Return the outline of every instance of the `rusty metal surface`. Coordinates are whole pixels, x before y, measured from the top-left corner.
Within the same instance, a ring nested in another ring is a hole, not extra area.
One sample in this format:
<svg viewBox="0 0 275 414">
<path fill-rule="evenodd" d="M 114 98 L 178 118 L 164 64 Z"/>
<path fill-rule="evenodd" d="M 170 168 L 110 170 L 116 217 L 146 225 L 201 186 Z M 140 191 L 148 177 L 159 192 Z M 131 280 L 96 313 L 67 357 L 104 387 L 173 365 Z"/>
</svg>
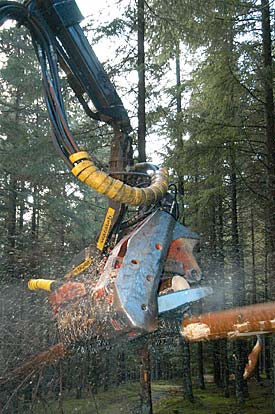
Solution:
<svg viewBox="0 0 275 414">
<path fill-rule="evenodd" d="M 198 241 L 197 239 L 191 238 L 182 238 L 174 239 L 170 245 L 164 267 L 164 270 L 167 272 L 181 275 L 185 277 L 188 282 L 197 282 L 201 280 L 201 271 L 193 254 L 193 250 Z M 182 225 L 184 234 L 186 229 L 186 227 L 185 229 Z"/>
</svg>

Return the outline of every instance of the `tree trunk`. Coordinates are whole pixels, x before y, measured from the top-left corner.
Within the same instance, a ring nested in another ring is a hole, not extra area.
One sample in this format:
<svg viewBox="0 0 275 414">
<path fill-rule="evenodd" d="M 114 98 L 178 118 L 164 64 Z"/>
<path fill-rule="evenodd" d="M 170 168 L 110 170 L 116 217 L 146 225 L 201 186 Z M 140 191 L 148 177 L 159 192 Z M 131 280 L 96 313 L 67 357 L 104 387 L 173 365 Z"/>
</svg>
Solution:
<svg viewBox="0 0 275 414">
<path fill-rule="evenodd" d="M 31 229 L 31 233 L 32 241 L 35 242 L 37 241 L 38 231 L 38 220 L 39 214 L 38 216 L 39 206 L 39 192 L 38 187 L 36 184 L 33 189 L 33 205 L 32 212 Z"/>
<path fill-rule="evenodd" d="M 274 281 L 275 277 L 275 133 L 274 110 L 274 103 L 273 86 L 274 80 L 272 56 L 271 26 L 270 23 L 270 9 L 268 0 L 261 0 L 262 26 L 263 73 L 262 78 L 265 100 L 264 108 L 265 114 L 265 133 L 267 153 L 267 193 L 269 197 L 267 208 L 267 218 L 268 222 L 267 229 L 268 251 L 268 271 L 269 275 L 271 296 L 274 301 L 275 297 L 275 285 Z M 273 361 L 273 368 L 272 372 L 273 378 L 273 391 L 272 389 L 273 400 L 272 413 L 275 413 L 275 342 L 275 337 L 274 334 L 270 345 L 270 349 Z"/>
<path fill-rule="evenodd" d="M 197 382 L 200 389 L 205 389 L 204 372 L 203 348 L 203 344 L 202 342 L 198 342 L 197 347 Z M 197 305 L 197 310 L 198 314 L 201 314 L 202 312 L 202 304 L 200 300 Z"/>
<path fill-rule="evenodd" d="M 10 275 L 14 277 L 16 269 L 15 258 L 16 236 L 16 220 L 17 198 L 17 181 L 12 173 L 11 173 L 9 177 L 8 188 L 8 192 L 6 204 L 7 206 L 7 222 L 6 220 L 7 236 L 6 253 L 7 261 L 7 270 Z"/>
<path fill-rule="evenodd" d="M 176 128 L 178 127 L 177 135 L 176 140 L 176 161 L 174 167 L 177 176 L 178 182 L 178 191 L 181 207 L 181 213 L 180 211 L 181 218 L 181 222 L 184 226 L 185 222 L 185 218 L 184 209 L 185 209 L 184 202 L 184 179 L 180 169 L 181 163 L 182 165 L 181 155 L 183 152 L 183 144 L 182 129 L 180 126 L 182 122 L 182 104 L 181 81 L 181 77 L 180 54 L 180 48 L 177 44 L 176 51 L 176 101 L 177 123 Z"/>
<path fill-rule="evenodd" d="M 24 183 L 22 180 L 20 183 L 20 192 L 19 209 L 19 216 L 18 229 L 20 234 L 22 233 L 24 224 L 25 203 L 24 194 Z"/>
<path fill-rule="evenodd" d="M 224 224 L 223 215 L 224 217 L 223 201 L 222 196 L 218 196 L 217 209 L 217 255 L 218 269 L 220 282 L 221 302 L 224 307 L 225 301 L 225 294 L 224 285 L 225 281 L 224 268 Z M 221 378 L 222 386 L 224 391 L 224 395 L 227 399 L 229 396 L 229 371 L 227 351 L 227 340 L 223 338 L 220 342 L 220 360 L 221 368 L 220 366 L 221 374 Z"/>
<path fill-rule="evenodd" d="M 257 303 L 257 291 L 256 274 L 255 253 L 255 230 L 254 215 L 253 208 L 251 208 L 251 249 L 252 267 L 251 271 L 252 279 L 252 303 L 255 304 Z M 254 370 L 254 374 L 258 382 L 261 380 L 260 376 L 259 363 L 259 359 Z"/>
<path fill-rule="evenodd" d="M 124 383 L 126 383 L 126 358 L 125 353 L 126 352 L 122 351 L 118 353 L 117 358 L 118 365 L 117 370 L 117 385 Z"/>
<path fill-rule="evenodd" d="M 221 373 L 220 354 L 220 345 L 219 341 L 215 341 L 213 342 L 212 343 L 212 347 L 213 367 L 213 371 L 214 383 L 218 386 L 216 387 L 221 387 Z"/>
<path fill-rule="evenodd" d="M 197 358 L 198 370 L 197 375 L 198 385 L 201 390 L 204 390 L 205 388 L 204 373 L 203 354 L 203 343 L 201 342 L 200 341 L 197 345 Z"/>
<path fill-rule="evenodd" d="M 145 105 L 145 95 L 146 91 L 145 86 L 145 62 L 144 41 L 145 29 L 144 8 L 145 0 L 138 0 L 138 63 L 137 61 L 138 67 L 138 162 L 146 162 L 146 142 L 145 138 L 146 132 Z"/>
<path fill-rule="evenodd" d="M 218 296 L 218 292 L 222 292 L 219 275 L 217 271 L 218 257 L 217 252 L 218 250 L 216 229 L 217 225 L 216 220 L 216 199 L 214 196 L 211 203 L 209 207 L 210 212 L 209 235 L 209 248 L 210 263 L 209 274 L 213 273 L 213 277 L 211 281 L 213 288 Z M 220 345 L 219 341 L 214 341 L 211 345 L 212 350 L 213 372 L 214 382 L 219 388 L 221 385 L 221 375 L 220 352 Z M 221 299 L 220 297 L 219 299 L 212 309 L 217 311 L 217 306 L 220 306 L 219 302 Z M 212 172 L 213 176 L 215 173 L 213 170 Z M 216 269 L 213 272 L 212 269 Z"/>
<path fill-rule="evenodd" d="M 231 153 L 231 170 L 230 174 L 231 192 L 231 230 L 232 252 L 232 274 L 233 296 L 233 307 L 241 306 L 245 304 L 244 275 L 244 272 L 242 266 L 240 246 L 239 238 L 238 223 L 237 200 L 237 178 L 235 168 L 235 154 Z M 242 341 L 235 341 L 234 346 L 235 362 L 235 389 L 237 401 L 241 404 L 243 404 L 245 400 L 245 383 L 243 377 L 246 362 L 244 354 L 243 345 Z"/>
<path fill-rule="evenodd" d="M 194 402 L 194 398 L 193 391 L 191 376 L 190 359 L 190 348 L 188 342 L 185 341 L 181 335 L 180 338 L 180 342 L 182 346 L 183 360 L 183 389 L 184 397 L 190 401 L 190 402 Z"/>
<path fill-rule="evenodd" d="M 193 402 L 194 400 L 190 364 L 190 353 L 189 344 L 185 341 L 181 339 L 183 352 L 183 375 L 184 395 L 189 401 Z M 177 90 L 176 97 L 176 109 L 178 121 L 181 124 L 182 106 L 181 81 L 180 53 L 179 43 L 176 48 L 176 86 Z M 181 204 L 182 210 L 180 213 L 180 221 L 183 225 L 185 224 L 184 207 L 184 181 L 181 173 L 179 168 L 181 164 L 179 159 L 174 167 L 178 178 L 178 192 L 181 199 Z M 180 157 L 182 153 L 183 149 L 183 145 L 182 132 L 181 128 L 179 127 L 176 138 L 176 145 L 178 157 Z M 199 372 L 202 377 L 200 377 L 201 384 L 204 384 L 203 377 L 203 372 Z M 201 359 L 200 361 L 200 369 L 204 370 L 203 369 L 203 364 Z M 198 355 L 199 357 L 202 355 Z"/>
<path fill-rule="evenodd" d="M 11 174 L 10 173 L 9 186 L 8 192 L 7 207 L 8 214 L 7 217 L 7 223 L 8 249 L 11 255 L 15 248 L 16 228 L 16 219 L 17 197 L 17 182 L 13 175 Z"/>
<path fill-rule="evenodd" d="M 145 138 L 146 132 L 145 97 L 145 55 L 144 46 L 145 24 L 144 8 L 145 2 L 144 0 L 138 0 L 138 55 L 138 133 L 138 162 L 146 162 L 146 142 Z M 149 349 L 147 341 L 146 339 L 139 350 L 140 364 L 140 392 L 141 414 L 152 414 L 151 378 Z"/>
<path fill-rule="evenodd" d="M 251 209 L 251 249 L 252 267 L 251 271 L 252 279 L 252 304 L 257 303 L 257 292 L 256 275 L 255 256 L 255 236 L 254 219 L 253 206 Z"/>
<path fill-rule="evenodd" d="M 140 365 L 140 403 L 141 401 L 140 410 L 140 414 L 152 414 L 153 412 L 152 408 L 151 387 L 151 379 L 150 356 L 148 342 L 139 349 Z"/>
<path fill-rule="evenodd" d="M 268 223 L 266 218 L 265 235 L 265 255 L 264 276 L 264 301 L 267 302 L 271 300 L 271 295 L 269 290 L 268 259 L 268 248 L 267 227 Z M 271 378 L 271 364 L 270 343 L 271 337 L 269 336 L 265 336 L 264 339 L 264 371 L 268 380 L 269 379 Z M 267 219 L 267 212 L 265 216 Z"/>
</svg>

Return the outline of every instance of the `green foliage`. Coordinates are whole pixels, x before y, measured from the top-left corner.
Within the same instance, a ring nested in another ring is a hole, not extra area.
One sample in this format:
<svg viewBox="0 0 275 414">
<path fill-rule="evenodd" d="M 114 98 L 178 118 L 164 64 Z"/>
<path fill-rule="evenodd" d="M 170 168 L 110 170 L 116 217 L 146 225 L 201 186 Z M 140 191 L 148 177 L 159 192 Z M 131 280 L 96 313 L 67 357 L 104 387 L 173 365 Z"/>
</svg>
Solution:
<svg viewBox="0 0 275 414">
<path fill-rule="evenodd" d="M 242 252 L 244 263 L 244 270 L 247 274 L 247 300 L 251 301 L 251 275 L 252 269 L 251 246 L 251 207 L 255 213 L 257 245 L 256 253 L 256 271 L 258 279 L 258 295 L 263 299 L 260 283 L 261 277 L 259 269 L 264 265 L 264 228 L 265 224 L 264 213 L 266 206 L 266 176 L 267 172 L 265 162 L 266 150 L 263 129 L 265 122 L 263 111 L 263 88 L 262 81 L 264 75 L 261 63 L 261 37 L 259 33 L 260 10 L 251 2 L 235 1 L 229 2 L 174 2 L 172 8 L 169 2 L 150 2 L 148 8 L 149 19 L 152 31 L 148 39 L 150 46 L 158 64 L 174 61 L 179 43 L 185 55 L 192 54 L 194 63 L 191 74 L 186 76 L 184 72 L 185 64 L 192 59 L 182 56 L 180 61 L 182 69 L 180 86 L 162 89 L 160 101 L 169 102 L 168 106 L 162 105 L 154 116 L 161 128 L 158 133 L 167 137 L 166 164 L 171 170 L 173 178 L 184 186 L 185 216 L 186 223 L 201 234 L 200 260 L 207 278 L 219 278 L 219 272 L 226 272 L 225 280 L 232 278 L 232 264 L 234 260 L 232 236 L 232 172 L 236 176 L 237 206 L 239 241 L 239 247 Z M 176 112 L 176 100 L 178 96 L 188 100 L 180 114 Z M 227 300 L 230 304 L 231 290 L 227 288 Z M 226 268 L 220 269 L 220 255 Z M 223 221 L 221 231 L 219 225 L 221 217 Z M 177 76 L 173 75 L 175 86 Z"/>
<path fill-rule="evenodd" d="M 1 52 L 6 55 L 5 63 L 1 69 L 1 84 L 4 92 L 0 107 L 2 115 L 0 126 L 0 151 L 5 154 L 1 161 L 6 180 L 2 179 L 2 192 L 1 203 L 6 221 L 14 221 L 13 235 L 7 227 L 2 234 L 3 241 L 8 247 L 12 239 L 16 250 L 16 255 L 21 257 L 20 264 L 13 268 L 13 273 L 22 277 L 26 272 L 30 275 L 28 268 L 31 263 L 32 274 L 38 276 L 55 273 L 57 268 L 62 272 L 62 268 L 71 256 L 78 252 L 94 238 L 99 228 L 105 202 L 100 200 L 94 192 L 77 183 L 59 159 L 50 140 L 49 124 L 42 94 L 40 74 L 29 36 L 26 31 L 12 28 L 1 32 Z M 76 131 L 79 144 L 95 154 L 99 151 L 104 152 L 101 148 L 109 142 L 108 131 L 98 134 L 98 126 L 93 122 L 88 123 L 85 117 L 79 111 L 79 107 L 68 90 L 65 95 L 66 101 L 70 102 L 68 112 L 72 119 L 71 126 Z M 9 205 L 13 202 L 15 210 L 14 217 L 9 216 L 11 212 Z M 5 267 L 0 270 L 5 274 Z M 14 193 L 13 200 L 9 198 Z"/>
</svg>

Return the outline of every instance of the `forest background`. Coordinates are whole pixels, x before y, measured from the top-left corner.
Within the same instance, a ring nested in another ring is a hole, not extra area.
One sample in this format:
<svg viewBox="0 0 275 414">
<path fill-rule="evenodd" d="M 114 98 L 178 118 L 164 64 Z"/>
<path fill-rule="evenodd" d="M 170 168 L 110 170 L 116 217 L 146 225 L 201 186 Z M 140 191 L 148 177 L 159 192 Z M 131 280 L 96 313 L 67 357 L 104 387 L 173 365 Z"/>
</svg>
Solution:
<svg viewBox="0 0 275 414">
<path fill-rule="evenodd" d="M 171 181 L 178 184 L 182 218 L 188 227 L 200 234 L 200 243 L 197 256 L 205 276 L 205 283 L 212 286 L 215 292 L 214 298 L 196 307 L 194 311 L 221 309 L 274 300 L 275 252 L 275 176 L 274 83 L 274 1 L 240 1 L 138 0 L 115 3 L 121 12 L 119 17 L 97 23 L 97 16 L 89 17 L 84 23 L 89 39 L 97 45 L 109 43 L 111 59 L 102 62 L 129 111 L 132 122 L 136 159 L 140 156 L 142 136 L 146 133 L 147 159 L 157 156 L 170 169 Z M 0 364 L 3 374 L 31 355 L 56 342 L 56 332 L 51 320 L 51 312 L 42 295 L 34 296 L 26 291 L 26 281 L 32 277 L 62 277 L 71 258 L 96 238 L 104 215 L 106 200 L 91 190 L 77 183 L 59 159 L 49 139 L 49 125 L 42 92 L 40 74 L 28 34 L 22 29 L 10 27 L 0 32 L 1 54 L 0 142 L 1 160 L 0 195 L 1 319 Z M 40 412 L 32 400 L 49 400 L 55 396 L 59 401 L 70 392 L 81 398 L 89 391 L 138 380 L 140 357 L 135 343 L 107 351 L 79 352 L 56 367 L 52 367 L 32 379 L 27 378 L 20 388 L 6 388 L 3 392 L 3 411 L 8 412 Z M 244 404 L 250 389 L 242 378 L 243 367 L 253 341 L 219 341 L 189 346 L 181 341 L 175 331 L 149 337 L 152 379 L 183 378 L 185 398 L 194 400 L 191 378 L 203 388 L 206 374 L 211 374 L 225 396 L 232 392 L 229 379 L 233 380 L 234 394 L 240 404 Z M 96 155 L 107 168 L 110 142 L 112 131 L 106 126 L 86 118 L 63 77 L 63 89 L 71 127 L 80 145 Z M 256 379 L 274 377 L 275 346 L 271 336 L 263 338 L 264 347 L 256 373 Z M 141 413 L 153 412 L 148 400 Z M 145 103 L 146 118 L 141 119 L 142 99 Z M 145 98 L 140 95 L 141 83 L 146 85 Z M 145 63 L 142 59 L 141 36 L 142 31 Z M 269 399 L 274 401 L 274 390 Z"/>
</svg>

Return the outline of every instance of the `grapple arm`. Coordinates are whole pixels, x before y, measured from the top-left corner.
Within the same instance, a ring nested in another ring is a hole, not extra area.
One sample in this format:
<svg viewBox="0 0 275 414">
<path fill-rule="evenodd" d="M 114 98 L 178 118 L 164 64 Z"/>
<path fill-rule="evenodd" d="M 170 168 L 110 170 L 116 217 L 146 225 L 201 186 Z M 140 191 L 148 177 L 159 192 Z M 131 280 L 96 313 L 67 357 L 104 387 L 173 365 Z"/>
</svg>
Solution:
<svg viewBox="0 0 275 414">
<path fill-rule="evenodd" d="M 157 210 L 149 216 L 131 232 L 121 239 L 105 260 L 104 264 L 99 263 L 95 272 L 95 263 L 87 271 L 86 280 L 82 280 L 83 290 L 78 288 L 76 280 L 68 280 L 60 287 L 50 293 L 50 298 L 56 314 L 60 334 L 63 342 L 67 344 L 89 339 L 96 336 L 105 339 L 111 339 L 123 336 L 133 337 L 157 330 L 159 326 L 159 315 L 187 305 L 191 302 L 198 300 L 211 292 L 206 288 L 186 289 L 178 292 L 175 298 L 174 292 L 161 291 L 162 281 L 166 273 L 166 265 L 172 256 L 176 269 L 185 269 L 184 273 L 185 279 L 180 276 L 176 276 L 185 281 L 188 287 L 194 281 L 191 276 L 195 271 L 187 265 L 191 263 L 196 268 L 196 281 L 200 280 L 200 271 L 189 248 L 190 255 L 185 252 L 186 263 L 177 263 L 178 257 L 172 254 L 173 244 L 177 241 L 180 254 L 180 244 L 186 248 L 187 240 L 193 246 L 198 238 L 196 234 L 180 224 L 168 212 Z M 33 282 L 29 282 L 30 288 Z"/>
</svg>

